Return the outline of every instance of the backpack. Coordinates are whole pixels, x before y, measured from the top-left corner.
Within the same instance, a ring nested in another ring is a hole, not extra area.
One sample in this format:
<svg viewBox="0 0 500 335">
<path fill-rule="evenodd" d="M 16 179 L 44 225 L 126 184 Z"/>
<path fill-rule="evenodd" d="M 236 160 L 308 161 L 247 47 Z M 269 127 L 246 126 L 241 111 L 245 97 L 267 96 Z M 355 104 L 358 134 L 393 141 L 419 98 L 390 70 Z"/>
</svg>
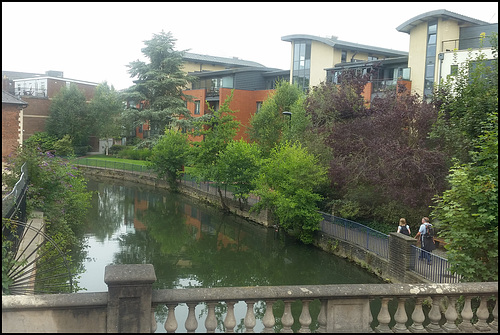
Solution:
<svg viewBox="0 0 500 335">
<path fill-rule="evenodd" d="M 410 236 L 410 234 L 406 226 L 406 225 L 404 226 L 400 226 L 400 230 L 399 232 L 405 235 Z"/>
<path fill-rule="evenodd" d="M 425 238 L 430 238 L 434 237 L 434 229 L 432 225 L 431 224 L 427 224 L 426 226 L 425 224 L 426 230 L 426 231 L 424 235 Z"/>
</svg>

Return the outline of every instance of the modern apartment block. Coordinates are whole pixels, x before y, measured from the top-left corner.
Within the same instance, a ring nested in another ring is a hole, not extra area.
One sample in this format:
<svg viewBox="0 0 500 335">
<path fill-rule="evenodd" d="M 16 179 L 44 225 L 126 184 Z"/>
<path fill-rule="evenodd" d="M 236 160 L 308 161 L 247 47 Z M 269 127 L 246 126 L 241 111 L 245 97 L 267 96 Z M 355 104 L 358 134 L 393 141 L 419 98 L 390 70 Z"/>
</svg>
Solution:
<svg viewBox="0 0 500 335">
<path fill-rule="evenodd" d="M 327 69 L 331 69 L 349 63 L 369 62 L 383 60 L 391 58 L 408 56 L 408 52 L 394 50 L 360 44 L 339 40 L 336 36 L 326 37 L 320 37 L 311 35 L 298 34 L 284 36 L 280 39 L 291 43 L 290 83 L 298 86 L 306 91 L 322 82 L 326 81 L 327 77 Z"/>
<path fill-rule="evenodd" d="M 248 140 L 247 131 L 250 124 L 251 116 L 259 110 L 262 104 L 274 90 L 277 80 L 288 80 L 289 75 L 289 71 L 263 67 L 243 67 L 217 71 L 197 72 L 188 73 L 198 79 L 192 86 L 192 90 L 184 90 L 185 94 L 193 97 L 191 101 L 187 102 L 187 106 L 193 116 L 197 117 L 216 111 L 233 90 L 233 98 L 228 107 L 234 111 L 235 120 L 241 122 L 241 126 L 235 138 Z"/>
<path fill-rule="evenodd" d="M 442 9 L 427 12 L 416 16 L 398 26 L 397 31 L 409 34 L 410 38 L 408 66 L 411 70 L 410 79 L 412 83 L 412 91 L 422 96 L 431 96 L 434 84 L 439 84 L 442 79 L 453 72 L 453 68 L 465 60 L 469 50 L 477 50 L 481 48 L 480 37 L 483 33 L 486 37 L 484 47 L 489 59 L 493 58 L 488 38 L 494 32 L 498 33 L 498 23 L 492 24 Z M 458 62 L 453 62 L 455 52 L 458 56 Z"/>
<path fill-rule="evenodd" d="M 480 47 L 480 35 L 485 35 L 487 39 L 494 32 L 498 33 L 498 23 L 492 24 L 442 9 L 427 12 L 416 16 L 398 26 L 397 31 L 410 34 L 409 52 L 381 48 L 342 41 L 334 36 L 328 38 L 308 35 L 292 35 L 284 36 L 280 39 L 291 43 L 290 81 L 300 86 L 306 91 L 324 81 L 338 83 L 339 74 L 345 69 L 354 69 L 362 73 L 370 73 L 371 82 L 367 86 L 364 93 L 365 98 L 368 102 L 388 87 L 395 87 L 401 83 L 421 96 L 429 96 L 432 92 L 434 85 L 453 72 L 457 65 L 466 58 L 470 49 L 477 51 Z M 489 59 L 494 58 L 488 42 L 481 47 Z M 454 57 L 459 61 L 453 62 Z"/>
<path fill-rule="evenodd" d="M 183 57 L 183 71 L 197 78 L 195 82 L 183 91 L 187 95 L 193 97 L 185 103 L 192 116 L 199 117 L 210 112 L 210 109 L 217 110 L 234 88 L 233 100 L 230 105 L 231 109 L 237 111 L 234 115 L 242 124 L 236 138 L 247 138 L 246 131 L 251 115 L 257 111 L 262 103 L 273 89 L 277 79 L 288 79 L 289 71 L 266 67 L 258 63 L 235 58 L 229 58 L 189 53 L 185 53 Z M 135 137 L 146 138 L 153 135 L 148 123 L 146 123 L 136 129 Z M 134 102 L 128 103 L 138 109 L 143 108 L 143 104 Z"/>
</svg>

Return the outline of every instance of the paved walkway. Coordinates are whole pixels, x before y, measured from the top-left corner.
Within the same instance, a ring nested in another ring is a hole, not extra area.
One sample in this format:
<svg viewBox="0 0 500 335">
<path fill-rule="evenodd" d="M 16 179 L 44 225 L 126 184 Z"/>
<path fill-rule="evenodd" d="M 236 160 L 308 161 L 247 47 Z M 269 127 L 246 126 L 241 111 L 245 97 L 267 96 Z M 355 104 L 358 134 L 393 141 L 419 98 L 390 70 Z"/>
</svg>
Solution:
<svg viewBox="0 0 500 335">
<path fill-rule="evenodd" d="M 27 265 L 23 272 L 23 276 L 15 281 L 21 282 L 25 285 L 19 288 L 22 292 L 18 294 L 33 294 L 35 277 L 37 252 L 35 252 L 36 248 L 42 243 L 44 242 L 42 234 L 38 234 L 38 230 L 43 229 L 43 212 L 33 211 L 34 218 L 30 220 L 28 224 L 34 229 L 25 228 L 23 239 L 21 241 L 18 251 L 16 255 L 16 259 L 22 261 L 26 259 Z M 16 294 L 16 288 L 12 289 L 12 294 Z"/>
</svg>

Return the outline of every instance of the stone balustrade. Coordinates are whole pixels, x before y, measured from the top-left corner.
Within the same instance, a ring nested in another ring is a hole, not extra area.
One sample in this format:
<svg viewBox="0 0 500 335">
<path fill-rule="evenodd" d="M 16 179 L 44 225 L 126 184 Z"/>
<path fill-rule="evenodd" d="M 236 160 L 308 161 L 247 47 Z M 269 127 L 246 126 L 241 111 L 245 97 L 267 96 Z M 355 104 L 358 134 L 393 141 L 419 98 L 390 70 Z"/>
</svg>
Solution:
<svg viewBox="0 0 500 335">
<path fill-rule="evenodd" d="M 108 292 L 20 296 L 2 296 L 2 332 L 151 332 L 157 330 L 154 312 L 157 308 L 166 308 L 167 313 L 164 330 L 168 332 L 235 332 L 239 331 L 252 332 L 425 332 L 498 332 L 498 282 L 447 284 L 361 284 L 204 288 L 180 289 L 152 289 L 156 279 L 153 266 L 149 264 L 111 265 L 106 267 L 105 281 L 108 285 Z M 243 304 L 246 309 L 241 316 L 235 313 L 235 304 Z M 188 311 L 181 318 L 177 310 L 187 306 Z M 272 307 L 279 304 L 283 305 L 282 312 L 275 315 L 276 309 Z M 319 306 L 318 311 L 312 313 L 312 304 Z"/>
</svg>

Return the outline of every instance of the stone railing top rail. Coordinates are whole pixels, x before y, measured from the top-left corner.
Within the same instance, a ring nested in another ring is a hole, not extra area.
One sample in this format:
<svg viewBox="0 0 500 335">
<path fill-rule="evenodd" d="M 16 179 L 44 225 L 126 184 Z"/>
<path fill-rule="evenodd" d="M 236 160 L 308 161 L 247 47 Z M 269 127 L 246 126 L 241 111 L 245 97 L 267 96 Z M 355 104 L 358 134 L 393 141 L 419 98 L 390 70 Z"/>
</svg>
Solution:
<svg viewBox="0 0 500 335">
<path fill-rule="evenodd" d="M 206 288 L 170 289 L 153 290 L 153 303 L 163 303 L 168 301 L 185 302 L 216 301 L 241 300 L 282 299 L 292 298 L 297 299 L 314 299 L 318 298 L 325 299 L 331 298 L 335 299 L 390 296 L 404 297 L 438 295 L 445 295 L 450 296 L 468 294 L 484 295 L 498 292 L 498 282 L 481 282 L 483 283 L 435 284 L 354 284 L 332 285 L 310 285 L 288 286 L 273 286 Z"/>
</svg>

